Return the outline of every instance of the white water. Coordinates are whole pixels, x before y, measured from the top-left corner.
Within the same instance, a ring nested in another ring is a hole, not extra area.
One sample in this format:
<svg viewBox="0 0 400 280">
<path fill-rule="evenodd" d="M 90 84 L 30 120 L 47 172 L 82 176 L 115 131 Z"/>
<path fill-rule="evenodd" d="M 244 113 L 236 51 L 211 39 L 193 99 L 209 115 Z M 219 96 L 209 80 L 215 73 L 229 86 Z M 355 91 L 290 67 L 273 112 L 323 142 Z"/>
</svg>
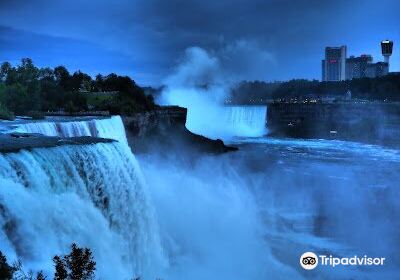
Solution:
<svg viewBox="0 0 400 280">
<path fill-rule="evenodd" d="M 298 257 L 307 250 L 345 256 L 355 254 L 387 257 L 390 261 L 383 275 L 381 270 L 328 269 L 318 268 L 312 276 L 321 279 L 379 279 L 395 279 L 399 261 L 395 251 L 398 244 L 398 202 L 397 173 L 399 158 L 398 150 L 341 141 L 315 140 L 287 140 L 268 138 L 241 138 L 237 144 L 245 143 L 238 152 L 218 156 L 199 156 L 189 164 L 175 153 L 158 153 L 141 155 L 139 161 L 149 187 L 144 183 L 137 161 L 127 146 L 121 118 L 82 121 L 69 124 L 55 125 L 48 123 L 19 125 L 18 130 L 49 134 L 78 136 L 89 131 L 95 136 L 120 139 L 119 143 L 78 146 L 67 146 L 0 155 L 0 248 L 12 262 L 19 257 L 28 269 L 44 270 L 51 280 L 53 273 L 52 256 L 67 253 L 72 242 L 92 249 L 97 265 L 96 276 L 100 279 L 128 279 L 134 276 L 152 280 L 159 278 L 175 280 L 232 279 L 309 279 L 298 265 Z M 252 124 L 262 114 L 253 107 L 234 108 L 220 119 L 220 126 L 238 123 Z M 320 215 L 327 219 L 322 223 L 317 219 Z M 97 129 L 83 129 L 91 125 Z M 396 217 L 388 222 L 388 216 Z"/>
<path fill-rule="evenodd" d="M 224 106 L 225 101 L 230 98 L 231 87 L 236 84 L 231 78 L 231 74 L 226 75 L 225 69 L 221 66 L 221 60 L 213 54 L 197 47 L 193 47 L 186 50 L 184 57 L 173 73 L 166 78 L 164 82 L 166 86 L 157 101 L 160 105 L 175 105 L 189 109 L 188 112 L 186 126 L 190 131 L 215 139 L 220 138 L 228 141 L 237 136 L 242 137 L 259 137 L 266 134 L 266 114 L 267 110 L 266 106 Z"/>
<path fill-rule="evenodd" d="M 163 100 L 164 104 L 173 105 L 177 105 L 188 109 L 186 127 L 194 133 L 215 139 L 220 138 L 228 141 L 235 137 L 259 137 L 265 135 L 267 132 L 266 124 L 267 120 L 267 106 L 225 106 L 220 104 L 223 102 L 223 96 L 226 95 L 225 90 L 218 87 L 209 89 L 187 88 L 174 88 L 168 89 L 163 92 Z"/>
<path fill-rule="evenodd" d="M 93 249 L 98 270 L 96 275 L 104 279 L 129 279 L 140 276 L 144 279 L 154 279 L 159 276 L 166 263 L 160 243 L 158 228 L 152 204 L 138 164 L 126 143 L 125 133 L 120 117 L 108 119 L 74 122 L 52 123 L 48 122 L 23 124 L 16 130 L 56 136 L 81 136 L 90 135 L 116 139 L 121 143 L 114 143 L 78 146 L 67 146 L 45 149 L 36 149 L 0 155 L 0 249 L 12 261 L 20 258 L 27 270 L 44 270 L 51 279 L 53 273 L 52 257 L 56 254 L 67 253 L 72 242 Z"/>
<path fill-rule="evenodd" d="M 96 136 L 117 139 L 120 143 L 79 146 L 67 146 L 0 155 L 0 241 L 0 248 L 11 261 L 20 258 L 27 269 L 44 270 L 51 279 L 53 272 L 52 256 L 67 253 L 72 242 L 76 242 L 93 250 L 98 269 L 95 275 L 103 279 L 127 279 L 134 276 L 140 276 L 144 279 L 240 279 L 264 279 L 269 272 L 277 279 L 283 279 L 294 272 L 274 261 L 268 247 L 263 240 L 261 224 L 252 196 L 237 172 L 213 158 L 200 161 L 205 163 L 191 169 L 172 157 L 168 160 L 158 158 L 142 159 L 146 177 L 150 185 L 150 198 L 135 157 L 128 148 L 122 122 L 119 117 L 108 119 L 53 123 L 49 121 L 18 124 L 16 131 L 38 133 L 54 136 Z M 251 113 L 231 107 L 226 113 L 225 125 L 239 123 L 252 125 L 257 116 L 266 113 L 262 108 Z M 160 220 L 156 221 L 153 207 L 157 210 Z M 286 270 L 286 276 L 279 277 L 280 270 Z"/>
<path fill-rule="evenodd" d="M 37 133 L 49 136 L 69 137 L 80 136 L 89 136 L 113 139 L 125 144 L 127 143 L 124 126 L 120 117 L 118 116 L 114 116 L 110 118 L 81 120 L 79 121 L 52 121 L 52 120 L 33 122 L 20 123 L 15 131 L 25 133 Z"/>
<path fill-rule="evenodd" d="M 162 157 L 158 152 L 143 159 L 139 158 L 146 178 L 152 188 L 150 189 L 157 211 L 162 239 L 171 264 L 164 279 L 189 280 L 219 280 L 224 279 L 239 280 L 274 279 L 272 280 L 303 279 L 295 270 L 276 260 L 273 256 L 269 246 L 265 240 L 265 230 L 255 198 L 249 188 L 252 184 L 251 179 L 243 170 L 236 165 L 240 163 L 240 159 L 232 160 L 228 157 L 200 156 L 195 163 L 188 166 L 186 161 L 181 162 L 173 153 L 170 157 Z"/>
<path fill-rule="evenodd" d="M 267 134 L 266 123 L 267 106 L 217 106 L 212 108 L 210 108 L 205 114 L 203 108 L 196 109 L 196 108 L 189 109 L 186 125 L 188 129 L 195 133 L 208 136 L 212 138 L 218 138 L 229 139 L 236 136 L 243 137 L 258 137 Z"/>
</svg>

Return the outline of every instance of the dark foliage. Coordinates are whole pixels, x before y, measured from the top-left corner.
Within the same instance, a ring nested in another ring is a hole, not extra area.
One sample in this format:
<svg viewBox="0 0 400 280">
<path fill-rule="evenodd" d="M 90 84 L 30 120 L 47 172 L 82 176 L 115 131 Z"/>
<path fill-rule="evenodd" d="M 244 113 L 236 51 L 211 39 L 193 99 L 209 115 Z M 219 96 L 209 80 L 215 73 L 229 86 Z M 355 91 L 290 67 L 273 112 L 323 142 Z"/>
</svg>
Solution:
<svg viewBox="0 0 400 280">
<path fill-rule="evenodd" d="M 15 280 L 45 280 L 46 278 L 41 270 L 35 275 L 36 274 L 32 271 L 30 271 L 26 272 L 21 262 L 22 261 L 17 261 L 17 262 L 13 264 L 14 273 L 12 279 Z"/>
<path fill-rule="evenodd" d="M 2 253 L 0 250 L 0 280 L 46 280 L 46 278 L 43 273 L 44 272 L 40 271 L 36 273 L 36 277 L 33 275 L 35 275 L 32 271 L 26 272 L 24 270 L 21 262 L 19 261 L 18 261 L 12 265 L 9 265 L 6 258 Z"/>
<path fill-rule="evenodd" d="M 94 278 L 94 273 L 96 269 L 96 264 L 92 256 L 90 249 L 84 248 L 79 248 L 76 244 L 72 244 L 70 254 L 63 256 L 55 256 L 53 259 L 55 266 L 55 273 L 54 280 L 88 280 Z"/>
<path fill-rule="evenodd" d="M 46 277 L 44 275 L 42 271 L 38 272 L 38 273 L 36 277 L 36 280 L 46 280 Z"/>
<path fill-rule="evenodd" d="M 72 74 L 63 66 L 58 66 L 53 69 L 49 68 L 39 68 L 34 65 L 31 59 L 25 58 L 21 60 L 21 64 L 14 67 L 9 62 L 4 62 L 0 67 L 0 118 L 8 118 L 14 114 L 21 115 L 29 115 L 30 111 L 35 118 L 42 115 L 38 112 L 57 111 L 65 111 L 71 113 L 90 110 L 108 110 L 116 114 L 132 114 L 139 111 L 145 111 L 153 108 L 154 104 L 153 99 L 145 95 L 143 89 L 137 85 L 133 80 L 128 77 L 124 77 L 113 74 L 106 76 L 97 75 L 94 80 L 88 75 L 79 71 Z M 92 100 L 94 95 L 99 93 L 103 93 L 108 97 L 94 104 L 90 104 L 87 100 Z"/>
<path fill-rule="evenodd" d="M 0 250 L 0 279 L 3 280 L 12 280 L 14 275 L 15 269 L 14 267 L 9 265 L 6 258 L 2 253 Z"/>
<path fill-rule="evenodd" d="M 53 260 L 55 267 L 55 273 L 54 280 L 62 280 L 67 279 L 68 275 L 68 273 L 65 265 L 62 258 L 58 256 L 54 256 Z"/>
<path fill-rule="evenodd" d="M 71 246 L 71 251 L 68 255 L 60 256 L 55 256 L 53 259 L 55 269 L 54 280 L 90 280 L 95 279 L 96 262 L 94 261 L 91 250 L 87 248 L 80 248 L 74 242 Z M 21 261 L 17 261 L 13 265 L 9 265 L 5 256 L 4 256 L 0 250 L 0 280 L 46 280 L 46 277 L 42 271 L 35 273 L 32 271 L 26 272 L 23 267 Z M 131 280 L 140 280 L 140 277 L 135 277 Z M 162 280 L 158 278 L 155 280 Z"/>
<path fill-rule="evenodd" d="M 377 78 L 369 78 L 355 79 L 347 81 L 335 82 L 322 82 L 315 80 L 293 80 L 286 82 L 279 82 L 269 83 L 257 81 L 240 83 L 237 87 L 232 90 L 232 101 L 238 103 L 261 103 L 271 99 L 275 99 L 299 97 L 310 95 L 321 97 L 332 95 L 344 95 L 349 89 L 352 93 L 352 97 L 360 99 L 383 101 L 383 100 L 394 101 L 400 101 L 400 75 L 393 74 Z"/>
<path fill-rule="evenodd" d="M 136 112 L 147 111 L 154 108 L 154 102 L 151 96 L 147 96 L 144 94 L 144 90 L 128 77 L 126 76 L 119 76 L 113 73 L 105 77 L 98 75 L 96 78 L 96 89 L 101 92 L 115 92 L 111 96 L 111 98 L 99 106 L 98 107 L 99 109 L 108 110 L 114 114 L 119 114 L 130 115 Z"/>
</svg>

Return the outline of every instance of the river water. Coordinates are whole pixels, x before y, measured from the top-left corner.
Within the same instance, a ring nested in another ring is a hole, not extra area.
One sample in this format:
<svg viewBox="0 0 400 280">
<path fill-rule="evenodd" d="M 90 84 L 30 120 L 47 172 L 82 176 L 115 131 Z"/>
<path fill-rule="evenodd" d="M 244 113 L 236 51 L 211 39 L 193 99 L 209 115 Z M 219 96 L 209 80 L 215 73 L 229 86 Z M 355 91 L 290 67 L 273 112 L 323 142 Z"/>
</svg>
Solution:
<svg viewBox="0 0 400 280">
<path fill-rule="evenodd" d="M 98 266 L 96 274 L 100 279 L 128 279 L 138 275 L 145 279 L 296 279 L 397 279 L 400 272 L 400 256 L 397 251 L 400 246 L 400 217 L 399 192 L 400 150 L 386 147 L 343 141 L 270 138 L 265 123 L 266 107 L 222 107 L 217 120 L 204 127 L 197 115 L 189 112 L 187 127 L 194 132 L 214 138 L 222 137 L 228 143 L 239 147 L 239 151 L 220 155 L 192 155 L 186 158 L 184 146 L 179 152 L 162 149 L 135 156 L 128 147 L 121 118 L 80 120 L 57 123 L 53 121 L 15 124 L 14 131 L 64 136 L 90 135 L 116 139 L 118 143 L 36 149 L 0 155 L 0 249 L 11 260 L 21 259 L 27 269 L 42 270 L 52 278 L 52 255 L 66 253 L 72 241 L 92 249 Z M 307 272 L 300 265 L 300 256 L 307 251 L 334 257 L 373 257 L 386 258 L 384 266 L 319 266 Z"/>
<path fill-rule="evenodd" d="M 400 256 L 397 251 L 400 245 L 400 207 L 399 203 L 400 161 L 400 150 L 379 146 L 346 141 L 313 139 L 289 139 L 268 137 L 265 127 L 266 107 L 237 106 L 220 109 L 218 120 L 206 127 L 197 121 L 202 115 L 190 114 L 186 126 L 194 132 L 214 138 L 222 137 L 230 144 L 238 146 L 240 151 L 219 156 L 198 156 L 196 161 L 189 163 L 174 156 L 161 158 L 157 153 L 139 158 L 143 170 L 151 188 L 159 219 L 162 236 L 170 236 L 165 243 L 173 263 L 174 278 L 211 279 L 395 279 L 400 272 Z M 386 258 L 384 266 L 320 266 L 307 272 L 300 265 L 300 255 L 309 251 L 322 255 L 337 257 L 373 257 Z M 187 270 L 180 270 L 183 265 Z"/>
<path fill-rule="evenodd" d="M 342 141 L 280 139 L 265 137 L 237 138 L 231 142 L 239 147 L 240 151 L 217 157 L 204 156 L 189 164 L 174 157 L 160 159 L 158 155 L 138 157 L 151 189 L 159 218 L 162 236 L 169 236 L 165 242 L 169 257 L 176 266 L 172 266 L 174 278 L 183 279 L 188 275 L 193 279 L 396 279 L 400 265 L 398 250 L 400 244 L 399 227 L 400 207 L 398 202 L 399 190 L 400 151 L 382 147 Z M 300 255 L 308 251 L 327 256 L 344 257 L 386 257 L 385 266 L 365 266 L 361 267 L 343 266 L 338 267 L 321 266 L 312 271 L 303 270 L 299 264 Z M 180 271 L 183 265 L 188 270 Z"/>
</svg>

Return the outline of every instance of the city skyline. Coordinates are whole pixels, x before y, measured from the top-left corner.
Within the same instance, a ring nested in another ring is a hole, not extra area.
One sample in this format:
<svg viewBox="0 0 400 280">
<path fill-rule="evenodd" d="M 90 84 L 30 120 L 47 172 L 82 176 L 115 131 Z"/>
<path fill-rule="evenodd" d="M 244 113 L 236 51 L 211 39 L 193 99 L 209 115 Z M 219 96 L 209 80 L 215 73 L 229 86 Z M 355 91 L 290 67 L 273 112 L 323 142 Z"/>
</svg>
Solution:
<svg viewBox="0 0 400 280">
<path fill-rule="evenodd" d="M 390 58 L 393 53 L 393 41 L 387 39 L 380 42 L 381 50 L 381 59 L 375 60 L 371 54 L 365 54 L 353 55 L 347 56 L 347 45 L 337 46 L 327 46 L 325 49 L 325 55 L 322 60 L 321 81 L 339 81 L 350 80 L 360 78 L 372 78 L 384 76 L 392 72 L 397 72 L 392 70 L 391 69 L 391 65 Z"/>
<path fill-rule="evenodd" d="M 391 71 L 400 71 L 399 30 L 400 19 L 396 14 L 400 7 L 399 2 L 394 0 L 371 1 L 278 1 L 274 0 L 245 2 L 240 0 L 212 2 L 195 0 L 188 3 L 177 0 L 167 4 L 160 0 L 142 1 L 120 1 L 111 5 L 105 1 L 57 1 L 36 0 L 28 2 L 18 1 L 1 1 L 0 6 L 0 61 L 9 61 L 16 65 L 22 57 L 31 57 L 38 66 L 49 66 L 64 65 L 71 71 L 81 70 L 92 74 L 113 72 L 130 76 L 142 85 L 159 85 L 180 60 L 186 49 L 195 46 L 202 48 L 218 59 L 226 73 L 240 80 L 284 81 L 296 78 L 321 79 L 321 61 L 325 46 L 348 45 L 347 55 L 371 54 L 375 61 L 382 61 L 379 42 L 386 39 L 393 40 L 395 44 L 391 64 Z"/>
</svg>

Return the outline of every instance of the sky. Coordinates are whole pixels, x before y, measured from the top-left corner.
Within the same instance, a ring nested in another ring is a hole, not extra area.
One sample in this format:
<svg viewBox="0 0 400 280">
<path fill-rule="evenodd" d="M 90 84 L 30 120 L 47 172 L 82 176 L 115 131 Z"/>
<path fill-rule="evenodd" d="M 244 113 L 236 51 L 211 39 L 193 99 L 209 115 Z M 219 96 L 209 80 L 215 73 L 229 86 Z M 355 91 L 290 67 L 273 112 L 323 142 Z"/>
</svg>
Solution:
<svg viewBox="0 0 400 280">
<path fill-rule="evenodd" d="M 16 65 L 22 57 L 31 57 L 40 67 L 64 65 L 71 71 L 81 70 L 92 75 L 114 73 L 131 76 L 140 85 L 159 86 L 180 62 L 186 50 L 192 47 L 202 48 L 218 60 L 222 68 L 240 80 L 282 81 L 296 78 L 321 79 L 321 60 L 326 46 L 347 45 L 349 55 L 372 54 L 375 61 L 381 61 L 380 41 L 384 39 L 394 40 L 394 53 L 391 59 L 391 71 L 400 71 L 400 0 L 168 0 L 28 0 L 0 0 L 0 62 L 9 61 Z"/>
</svg>

